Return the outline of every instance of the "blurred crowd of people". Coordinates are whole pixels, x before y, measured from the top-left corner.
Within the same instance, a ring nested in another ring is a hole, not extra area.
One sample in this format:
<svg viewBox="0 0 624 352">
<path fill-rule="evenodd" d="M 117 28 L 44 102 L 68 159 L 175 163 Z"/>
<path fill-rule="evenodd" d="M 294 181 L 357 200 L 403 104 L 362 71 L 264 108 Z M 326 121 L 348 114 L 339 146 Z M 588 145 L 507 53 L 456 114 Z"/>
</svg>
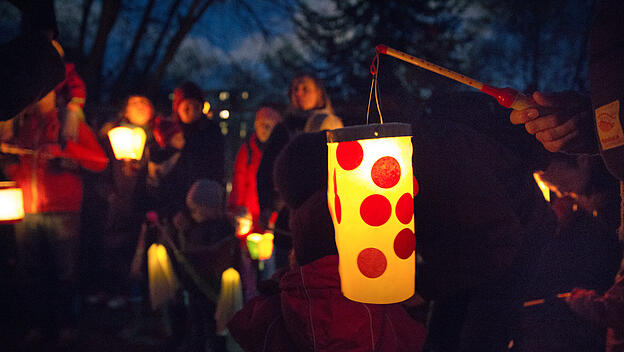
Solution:
<svg viewBox="0 0 624 352">
<path fill-rule="evenodd" d="M 135 329 L 146 309 L 161 310 L 168 351 L 227 351 L 234 344 L 245 351 L 587 351 L 622 350 L 624 338 L 624 282 L 620 270 L 624 229 L 621 200 L 624 195 L 624 139 L 619 101 L 624 96 L 622 26 L 618 21 L 624 7 L 616 1 L 602 1 L 592 35 L 589 97 L 573 92 L 533 93 L 534 107 L 510 113 L 490 97 L 470 92 L 435 94 L 412 116 L 407 116 L 396 96 L 381 94 L 385 113 L 412 125 L 413 167 L 419 190 L 414 199 L 417 268 L 416 292 L 410 300 L 395 304 L 363 304 L 342 296 L 334 228 L 327 201 L 327 143 L 325 131 L 344 127 L 321 81 L 309 72 L 293 78 L 287 93 L 289 104 L 285 110 L 269 104 L 256 107 L 254 128 L 235 155 L 232 174 L 226 171 L 226 142 L 217 122 L 203 113 L 204 93 L 196 83 L 187 80 L 174 89 L 170 115 L 159 114 L 147 95 L 128 95 L 119 112 L 102 126 L 95 126 L 83 109 L 88 95 L 85 85 L 56 40 L 54 28 L 44 21 L 3 47 L 2 77 L 15 84 L 10 99 L 2 100 L 0 128 L 0 163 L 2 176 L 22 188 L 25 216 L 20 222 L 0 227 L 15 242 L 5 241 L 2 250 L 3 279 L 7 316 L 14 318 L 9 348 L 28 351 L 71 348 L 79 341 L 81 312 L 85 304 L 136 310 Z M 117 160 L 108 132 L 120 126 L 142 129 L 146 138 L 141 157 Z M 247 235 L 272 232 L 275 246 L 270 260 L 254 259 L 247 247 Z M 229 268 L 235 269 L 240 288 L 230 289 Z M 29 50 L 42 54 L 23 62 L 18 58 Z M 608 127 L 593 120 L 615 115 Z M 617 124 L 619 132 L 604 134 Z M 536 178 L 548 188 L 540 191 Z"/>
</svg>

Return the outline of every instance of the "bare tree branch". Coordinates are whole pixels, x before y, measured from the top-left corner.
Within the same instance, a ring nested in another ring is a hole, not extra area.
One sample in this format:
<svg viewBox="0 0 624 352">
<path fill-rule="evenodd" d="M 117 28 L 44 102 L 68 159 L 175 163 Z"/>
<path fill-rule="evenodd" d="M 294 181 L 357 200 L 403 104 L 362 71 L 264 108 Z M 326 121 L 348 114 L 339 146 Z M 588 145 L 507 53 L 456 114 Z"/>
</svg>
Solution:
<svg viewBox="0 0 624 352">
<path fill-rule="evenodd" d="M 78 51 L 80 55 L 84 55 L 84 44 L 86 35 L 86 31 L 88 19 L 93 2 L 93 0 L 84 0 L 82 12 L 82 19 L 80 27 L 79 41 L 78 44 Z"/>
<path fill-rule="evenodd" d="M 146 77 L 149 71 L 153 65 L 155 61 L 160 48 L 163 41 L 168 31 L 174 16 L 180 6 L 181 0 L 175 0 L 169 9 L 166 20 L 154 45 L 152 51 L 145 64 L 141 77 Z"/>
</svg>

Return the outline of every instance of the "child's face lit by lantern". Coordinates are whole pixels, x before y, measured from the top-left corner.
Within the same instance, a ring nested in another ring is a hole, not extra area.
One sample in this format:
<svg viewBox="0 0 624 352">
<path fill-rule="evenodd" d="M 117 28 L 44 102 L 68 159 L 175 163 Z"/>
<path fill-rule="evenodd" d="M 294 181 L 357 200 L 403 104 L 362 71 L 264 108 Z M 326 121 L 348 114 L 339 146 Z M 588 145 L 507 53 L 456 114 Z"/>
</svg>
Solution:
<svg viewBox="0 0 624 352">
<path fill-rule="evenodd" d="M 316 85 L 312 79 L 308 77 L 304 77 L 294 88 L 292 94 L 293 105 L 304 111 L 311 110 L 322 106 L 322 99 L 321 92 L 320 88 Z"/>
<path fill-rule="evenodd" d="M 184 136 L 182 132 L 178 132 L 171 137 L 170 143 L 171 147 L 176 148 L 174 149 L 180 150 L 184 148 L 185 142 Z"/>
<path fill-rule="evenodd" d="M 257 119 L 254 124 L 254 128 L 258 139 L 261 143 L 263 143 L 268 140 L 272 132 L 272 131 L 276 124 L 276 121 L 271 120 L 267 119 Z"/>
<path fill-rule="evenodd" d="M 147 98 L 137 96 L 129 98 L 127 103 L 126 110 L 125 114 L 128 119 L 130 123 L 135 124 L 133 125 L 143 126 L 147 125 L 153 116 L 153 109 L 151 104 Z"/>
<path fill-rule="evenodd" d="M 189 124 L 199 119 L 202 113 L 202 104 L 198 101 L 190 99 L 185 99 L 179 104 L 177 112 L 180 119 L 184 124 Z"/>
</svg>

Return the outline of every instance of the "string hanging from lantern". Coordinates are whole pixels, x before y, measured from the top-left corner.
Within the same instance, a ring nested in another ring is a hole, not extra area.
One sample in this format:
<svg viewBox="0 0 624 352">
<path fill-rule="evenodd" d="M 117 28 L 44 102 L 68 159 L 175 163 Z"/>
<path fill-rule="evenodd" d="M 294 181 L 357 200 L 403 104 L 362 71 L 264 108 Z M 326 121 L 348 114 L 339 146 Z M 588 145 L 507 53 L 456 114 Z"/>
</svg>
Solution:
<svg viewBox="0 0 624 352">
<path fill-rule="evenodd" d="M 381 113 L 378 95 L 378 87 L 377 85 L 379 69 L 379 53 L 377 53 L 374 58 L 370 66 L 370 70 L 372 77 L 368 103 L 367 110 L 366 123 L 368 126 L 369 122 L 370 108 L 372 97 L 373 89 L 375 93 L 375 98 L 378 114 L 379 112 L 380 123 L 383 124 L 383 118 Z"/>
</svg>

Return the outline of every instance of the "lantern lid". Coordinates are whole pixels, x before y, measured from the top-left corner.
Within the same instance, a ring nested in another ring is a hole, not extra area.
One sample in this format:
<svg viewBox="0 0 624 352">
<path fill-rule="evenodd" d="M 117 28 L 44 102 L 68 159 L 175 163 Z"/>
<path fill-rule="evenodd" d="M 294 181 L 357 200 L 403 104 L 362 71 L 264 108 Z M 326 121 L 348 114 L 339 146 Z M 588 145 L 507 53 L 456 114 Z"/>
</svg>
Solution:
<svg viewBox="0 0 624 352">
<path fill-rule="evenodd" d="M 0 189 L 16 188 L 17 187 L 17 183 L 14 181 L 0 181 Z"/>
<path fill-rule="evenodd" d="M 332 143 L 370 139 L 393 137 L 412 136 L 411 124 L 402 123 L 386 123 L 382 124 L 374 124 L 350 126 L 339 129 L 330 130 L 326 131 L 327 139 L 327 143 Z"/>
</svg>

